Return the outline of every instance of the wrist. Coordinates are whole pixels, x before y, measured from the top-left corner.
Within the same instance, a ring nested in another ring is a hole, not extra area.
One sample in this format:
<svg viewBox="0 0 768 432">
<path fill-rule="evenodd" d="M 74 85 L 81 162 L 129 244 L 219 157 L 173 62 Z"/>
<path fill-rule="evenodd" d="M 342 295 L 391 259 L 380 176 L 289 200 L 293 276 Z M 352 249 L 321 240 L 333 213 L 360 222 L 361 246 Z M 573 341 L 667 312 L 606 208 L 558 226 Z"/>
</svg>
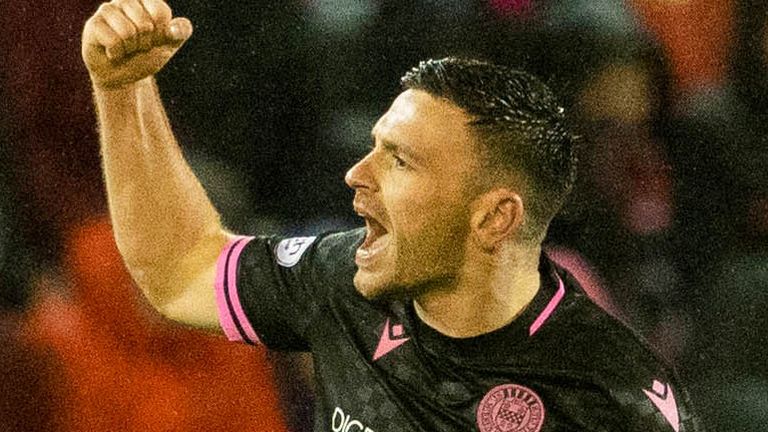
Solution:
<svg viewBox="0 0 768 432">
<path fill-rule="evenodd" d="M 94 92 L 119 95 L 132 94 L 144 87 L 152 87 L 155 78 L 151 75 L 140 80 L 126 83 L 113 84 L 101 83 L 92 77 L 92 84 Z"/>
</svg>

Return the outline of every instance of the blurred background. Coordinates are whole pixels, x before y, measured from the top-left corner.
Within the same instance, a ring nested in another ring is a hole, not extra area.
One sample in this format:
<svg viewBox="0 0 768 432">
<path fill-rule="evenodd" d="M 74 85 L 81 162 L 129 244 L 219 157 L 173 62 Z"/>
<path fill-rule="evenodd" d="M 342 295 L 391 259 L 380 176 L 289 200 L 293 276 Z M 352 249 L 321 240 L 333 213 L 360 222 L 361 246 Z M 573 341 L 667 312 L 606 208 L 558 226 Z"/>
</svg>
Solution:
<svg viewBox="0 0 768 432">
<path fill-rule="evenodd" d="M 567 208 L 552 226 L 547 246 L 554 258 L 572 270 L 598 302 L 637 328 L 677 368 L 709 430 L 768 431 L 768 59 L 768 2 L 752 0 L 275 0 L 171 0 L 176 14 L 189 17 L 195 26 L 194 36 L 158 79 L 171 122 L 186 155 L 231 229 L 244 233 L 263 231 L 298 234 L 356 226 L 350 192 L 343 183 L 344 172 L 367 151 L 370 127 L 399 91 L 399 77 L 420 60 L 455 55 L 478 57 L 527 69 L 539 75 L 560 94 L 582 136 L 580 179 Z M 244 429 L 255 431 L 310 430 L 312 399 L 305 357 L 228 344 L 219 338 L 170 325 L 149 309 L 127 275 L 112 240 L 100 167 L 95 116 L 86 72 L 79 57 L 81 29 L 99 3 L 91 0 L 10 0 L 0 4 L 0 260 L 0 431 L 178 431 Z"/>
</svg>

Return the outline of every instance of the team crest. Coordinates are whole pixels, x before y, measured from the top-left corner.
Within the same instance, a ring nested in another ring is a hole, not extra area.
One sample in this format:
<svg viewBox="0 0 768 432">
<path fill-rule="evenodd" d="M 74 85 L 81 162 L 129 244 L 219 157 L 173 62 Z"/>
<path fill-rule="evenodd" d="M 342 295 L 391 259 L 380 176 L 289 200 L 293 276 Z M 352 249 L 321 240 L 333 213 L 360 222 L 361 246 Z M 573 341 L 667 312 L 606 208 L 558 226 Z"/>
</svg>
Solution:
<svg viewBox="0 0 768 432">
<path fill-rule="evenodd" d="M 504 384 L 491 389 L 482 399 L 477 410 L 477 422 L 480 432 L 539 432 L 543 426 L 545 415 L 544 405 L 538 395 L 529 388 L 515 384 Z"/>
</svg>

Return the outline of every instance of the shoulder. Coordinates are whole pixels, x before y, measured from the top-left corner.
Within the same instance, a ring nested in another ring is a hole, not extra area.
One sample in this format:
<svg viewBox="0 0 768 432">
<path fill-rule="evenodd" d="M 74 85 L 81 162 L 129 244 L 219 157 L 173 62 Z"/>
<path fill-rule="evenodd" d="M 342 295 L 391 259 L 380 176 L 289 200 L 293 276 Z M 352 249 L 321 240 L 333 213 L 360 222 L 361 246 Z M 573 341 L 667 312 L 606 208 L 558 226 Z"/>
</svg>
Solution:
<svg viewBox="0 0 768 432">
<path fill-rule="evenodd" d="M 316 267 L 334 267 L 339 264 L 346 263 L 354 263 L 354 252 L 364 236 L 364 229 L 353 229 L 347 231 L 329 232 L 308 236 L 262 236 L 246 238 L 248 244 L 246 250 L 252 259 L 259 261 L 269 261 L 281 268 L 295 272 L 299 272 Z"/>
<path fill-rule="evenodd" d="M 317 252 L 318 258 L 337 259 L 341 258 L 346 259 L 353 258 L 356 250 L 365 235 L 365 228 L 356 228 L 348 231 L 325 233 L 317 237 Z"/>
<path fill-rule="evenodd" d="M 563 304 L 563 314 L 549 328 L 550 333 L 545 341 L 539 342 L 550 346 L 545 351 L 562 353 L 545 361 L 554 370 L 566 371 L 569 376 L 597 386 L 623 413 L 624 418 L 632 424 L 627 430 L 637 427 L 649 430 L 666 430 L 670 424 L 678 428 L 684 424 L 683 430 L 693 430 L 693 414 L 688 395 L 672 366 L 641 336 L 629 326 L 594 304 L 567 272 L 558 268 L 569 289 Z"/>
<path fill-rule="evenodd" d="M 328 233 L 318 236 L 312 249 L 310 259 L 315 265 L 311 266 L 315 271 L 315 276 L 321 279 L 339 280 L 351 277 L 356 272 L 355 255 L 356 251 L 365 236 L 365 229 L 354 229 L 348 231 Z"/>
<path fill-rule="evenodd" d="M 642 336 L 628 325 L 599 306 L 588 296 L 575 279 L 567 270 L 557 267 L 556 271 L 562 278 L 566 287 L 566 294 L 562 306 L 562 311 L 552 323 L 548 335 L 541 343 L 557 345 L 563 354 L 563 360 L 569 364 L 568 369 L 582 369 L 586 371 L 597 371 L 603 376 L 618 375 L 628 377 L 634 375 L 638 378 L 649 373 L 665 373 L 671 371 L 666 362 Z"/>
</svg>

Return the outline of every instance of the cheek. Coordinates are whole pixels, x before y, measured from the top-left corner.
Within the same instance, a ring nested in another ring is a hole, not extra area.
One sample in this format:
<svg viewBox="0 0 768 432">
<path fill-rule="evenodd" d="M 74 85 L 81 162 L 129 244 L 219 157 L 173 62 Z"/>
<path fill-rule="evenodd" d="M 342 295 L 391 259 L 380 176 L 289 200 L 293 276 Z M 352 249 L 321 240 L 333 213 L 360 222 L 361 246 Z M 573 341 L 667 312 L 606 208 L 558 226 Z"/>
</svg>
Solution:
<svg viewBox="0 0 768 432">
<path fill-rule="evenodd" d="M 427 231 L 433 230 L 435 225 L 439 223 L 445 204 L 444 200 L 433 191 L 434 186 L 427 184 L 421 184 L 409 189 L 403 188 L 395 192 L 389 201 L 388 211 L 391 219 L 393 228 L 398 236 L 407 238 L 421 236 Z"/>
<path fill-rule="evenodd" d="M 437 261 L 453 260 L 452 256 L 459 255 L 469 226 L 467 212 L 458 205 L 442 199 L 431 199 L 426 198 L 411 202 L 398 213 L 398 220 L 393 224 L 398 255 L 403 259 L 420 258 Z"/>
<path fill-rule="evenodd" d="M 465 243 L 466 237 L 461 235 L 455 220 L 439 218 L 441 219 L 433 219 L 430 224 L 423 220 L 422 230 L 405 235 L 398 235 L 394 243 L 396 247 L 391 251 L 395 254 L 392 256 L 396 277 L 402 283 L 406 285 L 418 284 L 424 281 L 452 277 L 458 272 L 464 259 Z"/>
<path fill-rule="evenodd" d="M 402 179 L 397 184 L 393 183 L 386 189 L 388 193 L 383 199 L 398 246 L 427 247 L 432 243 L 450 241 L 465 231 L 468 226 L 468 211 L 466 203 L 462 199 L 463 190 L 459 184 L 455 184 L 450 180 L 437 181 L 431 178 L 414 178 Z"/>
</svg>

